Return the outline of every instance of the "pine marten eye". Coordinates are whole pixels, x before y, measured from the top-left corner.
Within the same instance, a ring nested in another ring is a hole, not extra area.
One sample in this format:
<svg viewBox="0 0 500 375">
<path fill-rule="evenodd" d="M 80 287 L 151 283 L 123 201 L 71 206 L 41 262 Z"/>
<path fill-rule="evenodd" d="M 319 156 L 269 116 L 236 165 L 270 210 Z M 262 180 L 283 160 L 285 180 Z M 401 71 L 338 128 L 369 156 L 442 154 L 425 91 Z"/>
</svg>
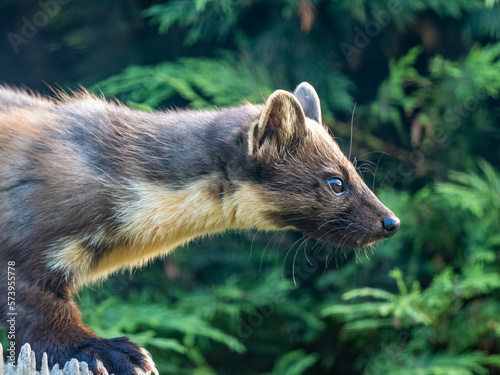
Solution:
<svg viewBox="0 0 500 375">
<path fill-rule="evenodd" d="M 342 179 L 335 177 L 336 178 L 331 178 L 327 180 L 327 182 L 330 188 L 334 194 L 339 195 L 345 192 L 346 190 L 343 183 Z"/>
</svg>

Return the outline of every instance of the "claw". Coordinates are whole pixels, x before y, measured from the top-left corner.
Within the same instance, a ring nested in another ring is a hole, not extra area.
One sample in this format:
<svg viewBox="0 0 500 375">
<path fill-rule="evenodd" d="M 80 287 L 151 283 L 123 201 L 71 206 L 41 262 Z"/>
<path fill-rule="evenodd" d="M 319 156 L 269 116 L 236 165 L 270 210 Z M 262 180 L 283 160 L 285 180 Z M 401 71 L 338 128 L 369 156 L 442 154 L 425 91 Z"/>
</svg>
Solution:
<svg viewBox="0 0 500 375">
<path fill-rule="evenodd" d="M 141 351 L 145 354 L 152 360 L 152 356 L 150 352 L 146 349 L 145 348 L 141 348 Z"/>
<path fill-rule="evenodd" d="M 105 375 L 109 375 L 108 371 L 107 370 L 104 366 L 102 362 L 98 360 L 97 361 L 97 368 L 100 374 Z"/>
<path fill-rule="evenodd" d="M 137 370 L 133 373 L 136 375 L 149 375 L 152 373 L 149 370 L 145 371 L 141 370 L 143 369 L 137 368 L 135 369 Z"/>
<path fill-rule="evenodd" d="M 151 363 L 147 363 L 146 366 L 145 366 L 148 372 L 152 372 L 156 375 L 159 375 L 159 373 L 155 366 L 150 364 Z"/>
<path fill-rule="evenodd" d="M 155 375 L 159 375 L 158 369 L 157 371 L 154 361 L 153 363 L 152 355 L 146 349 L 142 348 L 141 349 L 141 350 L 146 357 L 146 361 L 145 368 L 149 373 L 154 373 Z"/>
</svg>

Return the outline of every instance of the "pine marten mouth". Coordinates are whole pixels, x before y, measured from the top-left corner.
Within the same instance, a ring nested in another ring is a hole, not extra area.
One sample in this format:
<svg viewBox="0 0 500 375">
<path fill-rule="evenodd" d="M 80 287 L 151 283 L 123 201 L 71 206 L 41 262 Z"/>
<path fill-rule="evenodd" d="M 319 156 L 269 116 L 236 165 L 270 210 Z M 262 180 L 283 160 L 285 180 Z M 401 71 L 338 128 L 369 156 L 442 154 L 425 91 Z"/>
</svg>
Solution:
<svg viewBox="0 0 500 375">
<path fill-rule="evenodd" d="M 382 241 L 387 238 L 392 237 L 398 230 L 400 226 L 400 221 L 396 216 L 391 216 L 386 219 L 382 220 L 379 228 L 371 231 L 352 222 L 342 227 L 333 227 L 327 228 L 321 225 L 316 229 L 302 230 L 301 232 L 310 237 L 314 238 L 320 242 L 327 243 L 340 248 L 351 249 L 361 249 L 371 247 L 375 244 Z"/>
<path fill-rule="evenodd" d="M 373 246 L 377 243 L 382 241 L 385 238 L 378 236 L 377 237 L 355 238 L 344 239 L 339 241 L 338 239 L 333 237 L 331 238 L 324 238 L 319 241 L 325 242 L 337 247 L 349 250 L 352 250 L 368 248 Z"/>
</svg>

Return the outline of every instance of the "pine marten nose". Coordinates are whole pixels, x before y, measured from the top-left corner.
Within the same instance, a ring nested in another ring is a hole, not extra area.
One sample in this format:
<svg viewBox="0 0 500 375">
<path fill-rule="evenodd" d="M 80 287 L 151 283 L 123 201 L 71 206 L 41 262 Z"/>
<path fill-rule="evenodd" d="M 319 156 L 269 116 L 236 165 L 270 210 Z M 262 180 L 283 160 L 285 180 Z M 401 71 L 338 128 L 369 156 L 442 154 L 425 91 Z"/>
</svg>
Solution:
<svg viewBox="0 0 500 375">
<path fill-rule="evenodd" d="M 392 236 L 397 232 L 400 227 L 400 219 L 395 216 L 391 216 L 386 218 L 382 221 L 383 230 L 385 239 L 386 238 L 388 238 Z"/>
</svg>

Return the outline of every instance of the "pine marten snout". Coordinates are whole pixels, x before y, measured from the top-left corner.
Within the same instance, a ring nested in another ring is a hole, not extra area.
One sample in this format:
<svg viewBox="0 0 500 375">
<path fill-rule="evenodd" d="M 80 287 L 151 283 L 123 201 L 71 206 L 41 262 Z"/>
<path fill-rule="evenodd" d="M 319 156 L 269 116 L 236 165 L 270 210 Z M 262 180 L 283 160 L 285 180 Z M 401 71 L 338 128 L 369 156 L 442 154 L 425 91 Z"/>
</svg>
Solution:
<svg viewBox="0 0 500 375">
<path fill-rule="evenodd" d="M 272 94 L 264 105 L 245 105 L 235 108 L 206 111 L 185 110 L 145 113 L 83 93 L 54 100 L 7 88 L 0 88 L 0 260 L 0 279 L 7 280 L 8 265 L 16 269 L 16 348 L 29 341 L 39 358 L 46 351 L 52 365 L 74 358 L 87 362 L 94 373 L 107 371 L 116 375 L 155 371 L 153 362 L 143 350 L 125 338 L 103 340 L 83 324 L 80 313 L 72 298 L 77 289 L 121 269 L 138 267 L 196 237 L 229 229 L 297 230 L 314 238 L 348 248 L 364 247 L 394 234 L 400 226 L 399 219 L 375 197 L 322 124 L 319 100 L 314 88 L 303 82 L 293 94 L 279 90 Z M 1 322 L 7 322 L 7 301 L 0 301 Z M 7 296 L 7 282 L 0 282 L 0 296 Z"/>
</svg>

